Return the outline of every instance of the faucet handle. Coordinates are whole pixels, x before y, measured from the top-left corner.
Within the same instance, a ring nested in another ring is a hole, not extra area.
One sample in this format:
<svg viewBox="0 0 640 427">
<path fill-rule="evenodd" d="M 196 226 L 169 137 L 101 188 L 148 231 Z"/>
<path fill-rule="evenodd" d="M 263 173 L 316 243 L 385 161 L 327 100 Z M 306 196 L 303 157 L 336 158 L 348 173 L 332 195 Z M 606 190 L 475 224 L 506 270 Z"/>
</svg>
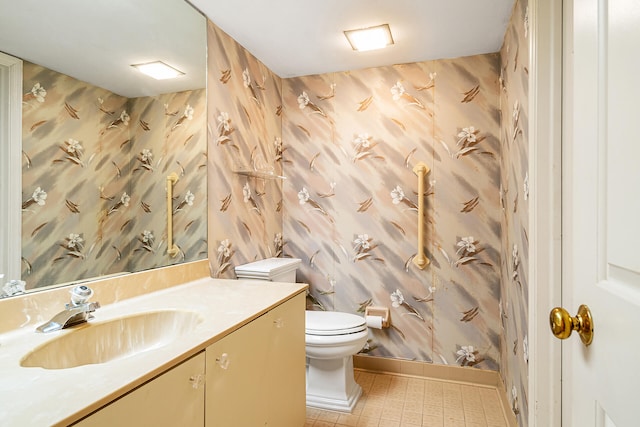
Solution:
<svg viewBox="0 0 640 427">
<path fill-rule="evenodd" d="M 85 285 L 80 285 L 75 287 L 71 291 L 71 302 L 73 306 L 84 304 L 90 299 L 93 294 L 93 290 Z"/>
</svg>

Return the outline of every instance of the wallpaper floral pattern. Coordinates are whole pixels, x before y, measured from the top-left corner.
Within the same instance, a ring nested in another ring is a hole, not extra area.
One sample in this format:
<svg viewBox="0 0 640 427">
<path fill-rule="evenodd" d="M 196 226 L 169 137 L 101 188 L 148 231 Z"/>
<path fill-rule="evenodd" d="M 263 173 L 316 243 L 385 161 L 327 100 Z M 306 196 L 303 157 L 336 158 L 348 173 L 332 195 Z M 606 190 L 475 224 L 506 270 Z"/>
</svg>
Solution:
<svg viewBox="0 0 640 427">
<path fill-rule="evenodd" d="M 361 313 L 372 304 L 392 307 L 392 328 L 372 331 L 364 352 L 377 356 L 401 358 L 500 371 L 512 395 L 513 409 L 522 425 L 526 425 L 527 349 L 526 275 L 528 186 L 526 114 L 528 78 L 526 2 L 518 1 L 500 53 L 283 79 L 277 77 L 235 41 L 209 21 L 209 242 L 209 255 L 213 276 L 233 278 L 233 266 L 271 255 L 302 258 L 298 280 L 309 283 L 308 309 Z M 418 219 L 418 182 L 412 168 L 420 160 L 430 167 L 425 189 L 426 215 Z M 428 234 L 424 246 L 431 263 L 424 271 L 414 266 L 418 220 L 423 220 Z M 256 172 L 287 176 L 286 181 L 256 178 Z M 253 177 L 232 172 L 253 171 Z"/>
<path fill-rule="evenodd" d="M 283 83 L 285 162 L 284 207 L 285 255 L 302 258 L 301 279 L 309 283 L 312 308 L 360 313 L 370 304 L 392 307 L 392 329 L 372 330 L 366 352 L 373 355 L 498 370 L 499 366 L 499 328 L 500 238 L 498 185 L 499 179 L 499 140 L 498 55 L 492 54 L 287 79 Z M 416 253 L 418 183 L 412 167 L 421 160 L 430 167 L 425 190 L 427 239 L 424 245 L 432 264 L 422 271 L 411 262 Z"/>
<path fill-rule="evenodd" d="M 208 93 L 209 187 L 209 257 L 212 275 L 216 277 L 235 278 L 233 266 L 260 259 L 283 255 L 282 220 L 282 180 L 277 177 L 282 175 L 283 145 L 281 134 L 281 79 L 210 21 L 208 25 Z"/>
<path fill-rule="evenodd" d="M 262 257 L 280 255 L 303 259 L 299 279 L 310 283 L 309 304 L 315 309 L 362 312 L 369 303 L 393 307 L 393 328 L 373 332 L 366 351 L 378 356 L 397 357 L 499 370 L 500 217 L 499 196 L 499 58 L 497 54 L 280 80 L 214 24 L 209 23 L 209 158 L 210 164 L 209 217 L 210 264 L 215 277 L 233 277 L 233 266 Z M 425 161 L 432 170 L 427 177 L 426 249 L 432 263 L 428 269 L 419 270 L 410 263 L 416 252 L 417 212 L 417 179 L 411 169 L 416 162 Z M 240 168 L 271 171 L 288 176 L 284 181 L 248 177 L 231 172 Z"/>
<path fill-rule="evenodd" d="M 153 97 L 130 99 L 29 62 L 24 62 L 23 135 L 22 280 L 27 281 L 27 289 L 123 271 L 135 271 L 163 265 L 206 257 L 206 174 L 205 89 Z M 181 177 L 176 186 L 174 208 L 176 212 L 174 230 L 181 253 L 174 259 L 166 255 L 166 211 L 165 174 L 169 171 L 178 171 Z"/>
<path fill-rule="evenodd" d="M 501 137 L 501 170 L 500 193 L 502 216 L 502 283 L 500 307 L 502 327 L 502 337 L 501 371 L 513 410 L 520 426 L 528 425 L 529 402 L 527 397 L 528 381 L 528 297 L 529 293 L 528 272 L 529 197 L 530 193 L 528 173 L 529 149 L 528 127 L 529 37 L 528 0 L 518 0 L 515 4 L 501 52 L 500 99 L 502 114 Z"/>
</svg>

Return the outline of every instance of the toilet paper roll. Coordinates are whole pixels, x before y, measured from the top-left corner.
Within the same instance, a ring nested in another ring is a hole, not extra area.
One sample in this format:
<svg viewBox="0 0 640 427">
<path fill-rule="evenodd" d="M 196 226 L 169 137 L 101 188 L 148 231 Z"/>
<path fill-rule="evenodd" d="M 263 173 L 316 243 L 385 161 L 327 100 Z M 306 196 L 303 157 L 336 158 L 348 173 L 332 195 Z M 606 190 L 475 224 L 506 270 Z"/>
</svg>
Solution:
<svg viewBox="0 0 640 427">
<path fill-rule="evenodd" d="M 380 316 L 366 316 L 366 323 L 369 328 L 382 329 L 383 318 Z"/>
</svg>

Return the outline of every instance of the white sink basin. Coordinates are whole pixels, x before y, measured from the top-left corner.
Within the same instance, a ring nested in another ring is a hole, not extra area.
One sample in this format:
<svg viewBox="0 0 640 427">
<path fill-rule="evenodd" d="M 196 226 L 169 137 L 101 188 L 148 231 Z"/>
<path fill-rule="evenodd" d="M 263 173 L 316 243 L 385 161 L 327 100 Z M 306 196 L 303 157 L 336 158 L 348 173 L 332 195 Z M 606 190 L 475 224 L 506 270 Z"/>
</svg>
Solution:
<svg viewBox="0 0 640 427">
<path fill-rule="evenodd" d="M 193 330 L 203 320 L 198 313 L 184 310 L 164 310 L 142 313 L 102 322 L 93 321 L 62 331 L 60 336 L 41 345 L 24 356 L 19 363 L 24 367 L 39 367 L 47 369 L 59 369 L 70 368 L 84 365 L 104 363 L 161 347 Z"/>
</svg>

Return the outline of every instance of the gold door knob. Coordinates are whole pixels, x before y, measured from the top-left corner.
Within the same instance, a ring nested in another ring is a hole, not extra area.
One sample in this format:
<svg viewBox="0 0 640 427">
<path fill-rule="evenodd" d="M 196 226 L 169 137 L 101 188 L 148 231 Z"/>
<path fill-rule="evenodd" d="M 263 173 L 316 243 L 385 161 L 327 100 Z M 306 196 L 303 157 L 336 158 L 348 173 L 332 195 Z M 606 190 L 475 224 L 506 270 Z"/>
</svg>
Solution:
<svg viewBox="0 0 640 427">
<path fill-rule="evenodd" d="M 574 330 L 578 332 L 583 343 L 586 346 L 590 345 L 593 339 L 593 322 L 590 310 L 587 305 L 581 305 L 576 316 L 572 318 L 565 308 L 557 307 L 551 310 L 549 319 L 551 330 L 555 337 L 562 339 L 568 338 Z"/>
</svg>

